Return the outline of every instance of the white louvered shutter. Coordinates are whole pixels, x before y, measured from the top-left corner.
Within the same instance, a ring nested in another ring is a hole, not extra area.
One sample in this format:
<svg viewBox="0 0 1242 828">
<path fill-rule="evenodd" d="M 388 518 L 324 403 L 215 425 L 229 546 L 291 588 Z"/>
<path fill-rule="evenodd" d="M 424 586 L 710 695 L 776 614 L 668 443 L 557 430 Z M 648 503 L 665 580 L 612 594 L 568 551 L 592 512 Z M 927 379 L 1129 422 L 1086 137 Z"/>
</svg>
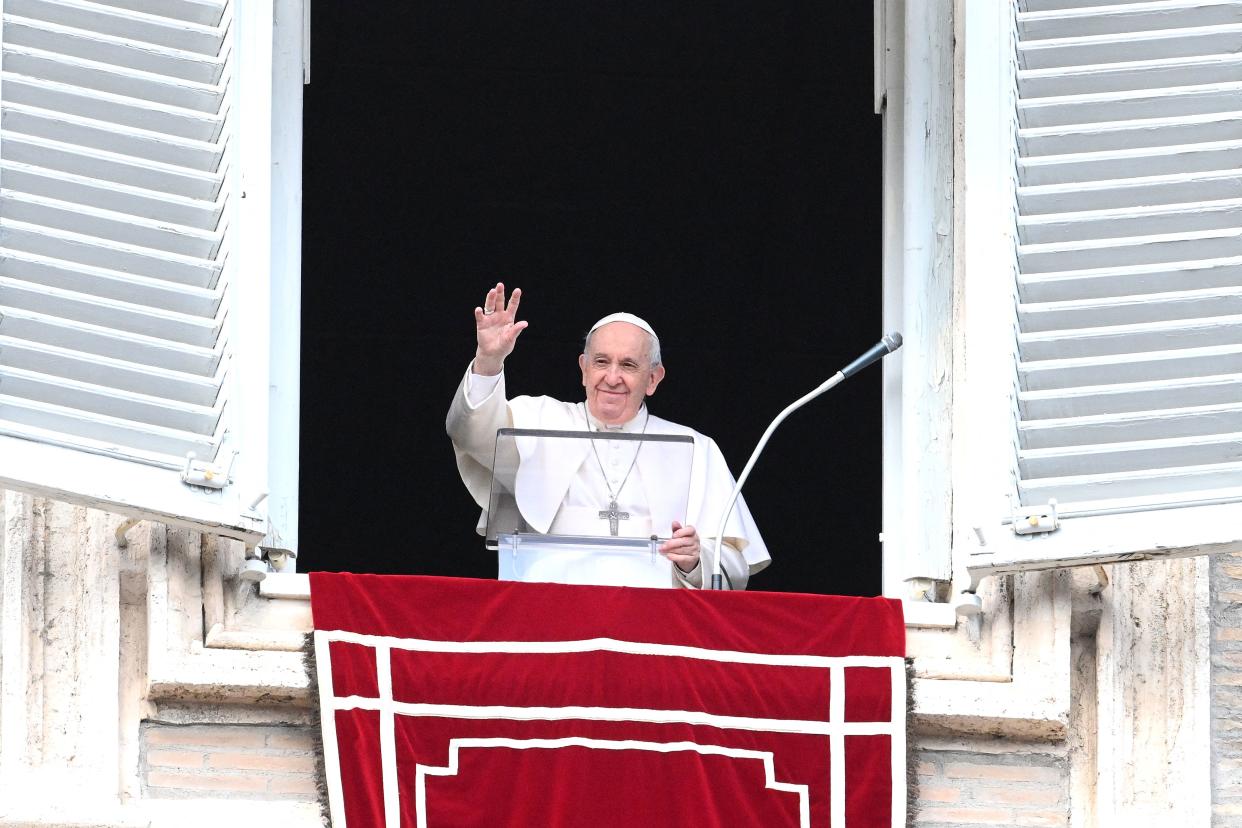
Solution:
<svg viewBox="0 0 1242 828">
<path fill-rule="evenodd" d="M 1016 20 L 1016 262 L 1017 266 L 1016 487 L 1020 504 L 1035 508 L 1055 499 L 1064 521 L 1061 531 L 1012 544 L 1011 558 L 1028 562 L 1077 562 L 1224 549 L 1242 533 L 1242 371 L 1242 3 L 1237 0 L 1164 0 L 1160 2 L 1103 3 L 1096 0 L 1018 0 Z M 1089 520 L 1112 517 L 1103 537 L 1080 532 Z M 1125 526 L 1145 526 L 1138 538 L 1123 539 Z M 1228 513 L 1203 507 L 1231 503 Z"/>
<path fill-rule="evenodd" d="M 268 361 L 239 327 L 239 303 L 267 294 L 268 262 L 245 261 L 240 249 L 241 148 L 246 140 L 270 143 L 270 122 L 240 122 L 237 0 L 3 0 L 0 156 L 0 484 L 189 524 L 253 540 L 265 533 L 263 439 L 253 425 L 267 417 L 262 401 L 243 402 L 244 372 Z M 220 470 L 231 467 L 232 479 L 223 489 L 189 486 L 180 477 L 189 453 Z"/>
</svg>

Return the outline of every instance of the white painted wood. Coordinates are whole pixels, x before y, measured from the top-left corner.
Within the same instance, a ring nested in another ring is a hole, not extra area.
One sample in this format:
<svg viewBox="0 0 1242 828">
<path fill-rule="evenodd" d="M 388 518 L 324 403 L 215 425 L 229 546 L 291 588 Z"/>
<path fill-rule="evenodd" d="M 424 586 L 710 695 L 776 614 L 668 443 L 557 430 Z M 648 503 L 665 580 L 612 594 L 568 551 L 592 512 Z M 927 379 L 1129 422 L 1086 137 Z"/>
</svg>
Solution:
<svg viewBox="0 0 1242 828">
<path fill-rule="evenodd" d="M 1180 87 L 1210 84 L 1226 84 L 1236 82 L 1242 69 L 1242 56 L 1235 54 L 1215 54 L 1158 60 L 1139 60 L 1113 64 L 1096 64 L 1021 71 L 1018 76 L 1025 92 L 1033 98 Z"/>
<path fill-rule="evenodd" d="M 215 376 L 202 376 L 144 365 L 99 355 L 88 355 L 66 348 L 0 335 L 0 358 L 6 366 L 85 383 L 104 385 L 125 391 L 181 402 L 207 406 L 215 405 L 220 395 L 223 378 L 218 371 Z"/>
<path fill-rule="evenodd" d="M 111 8 L 85 0 L 5 0 L 5 13 L 33 18 L 85 30 L 213 56 L 219 52 L 224 38 L 224 32 L 219 26 L 211 26 L 116 8 Z"/>
<path fill-rule="evenodd" d="M 900 328 L 907 344 L 896 356 L 901 361 L 901 490 L 897 514 L 885 520 L 885 544 L 901 543 L 901 578 L 951 579 L 952 505 L 940 489 L 950 474 L 952 435 L 953 233 L 952 201 L 943 190 L 952 180 L 954 137 L 952 126 L 953 102 L 952 3 L 941 0 L 931 2 L 905 2 L 902 11 L 903 70 L 900 124 L 903 149 L 900 159 L 901 258 L 885 265 L 901 269 Z M 889 535 L 894 521 L 901 524 L 894 538 Z"/>
<path fill-rule="evenodd" d="M 49 51 L 58 54 L 201 83 L 214 84 L 220 82 L 228 52 L 227 41 L 219 54 L 209 55 L 134 41 L 130 38 L 65 26 L 47 21 L 18 16 L 11 13 L 11 4 L 6 4 L 3 22 L 5 43 Z"/>
<path fill-rule="evenodd" d="M 16 75 L 63 83 L 88 89 L 209 113 L 218 112 L 224 96 L 224 89 L 218 85 L 198 82 L 115 66 L 109 64 L 6 43 L 3 55 L 3 69 Z"/>
<path fill-rule="evenodd" d="M 167 163 L 139 159 L 117 152 L 76 145 L 53 139 L 0 131 L 0 158 L 38 166 L 174 195 L 213 201 L 221 195 L 225 169 L 204 172 Z"/>
<path fill-rule="evenodd" d="M 0 308 L 13 308 L 85 323 L 124 332 L 205 348 L 214 348 L 222 327 L 223 319 L 175 313 L 138 304 L 120 302 L 87 294 L 76 293 L 0 276 Z"/>
<path fill-rule="evenodd" d="M 1242 374 L 1222 374 L 1199 378 L 1130 382 L 1080 386 L 1064 389 L 1025 391 L 1019 395 L 1019 405 L 1027 428 L 1037 428 L 1040 420 L 1107 414 L 1113 415 L 1158 410 L 1171 399 L 1185 407 L 1221 405 L 1242 399 Z"/>
<path fill-rule="evenodd" d="M 208 173 L 219 169 L 222 146 L 215 143 L 217 120 L 215 115 L 185 114 L 164 109 L 133 107 L 122 101 L 104 101 L 95 94 L 84 96 L 58 84 L 0 74 L 0 82 L 5 86 L 4 126 L 12 132 L 150 160 Z M 48 109 L 42 104 L 56 104 L 57 109 Z"/>
<path fill-rule="evenodd" d="M 1042 302 L 1105 297 L 1132 294 L 1166 292 L 1171 284 L 1189 290 L 1242 285 L 1242 256 L 1133 266 L 1127 265 L 1018 275 L 1022 297 L 1029 302 Z"/>
<path fill-rule="evenodd" d="M 221 309 L 226 282 L 222 279 L 212 288 L 183 285 L 159 279 L 102 268 L 98 268 L 9 248 L 0 247 L 0 275 L 30 284 L 93 296 L 101 300 L 109 300 L 143 306 L 153 311 L 165 311 L 201 318 L 216 319 Z"/>
<path fill-rule="evenodd" d="M 978 516 L 976 537 L 955 529 L 955 537 L 979 550 L 968 566 L 972 575 L 1122 559 L 1132 555 L 1193 554 L 1229 547 L 1238 535 L 1225 517 L 1242 497 L 1242 175 L 1242 4 L 1234 0 L 1172 0 L 1144 4 L 1023 0 L 1014 18 L 1015 97 L 1007 114 L 1002 94 L 992 118 L 1016 121 L 1011 143 L 1018 183 L 1012 221 L 1016 319 L 1008 330 L 1000 323 L 972 342 L 1016 343 L 1015 376 L 999 366 L 987 372 L 992 392 L 1002 399 L 1015 382 L 1013 433 L 990 436 L 991 452 L 1011 448 L 1017 501 L 1035 506 L 1056 499 L 1062 527 L 1048 536 L 1017 538 L 1001 523 L 1010 508 L 1003 474 L 993 470 L 993 495 L 965 501 Z M 986 269 L 988 260 L 967 250 L 967 302 L 989 288 L 971 285 L 972 262 Z M 1008 255 L 992 252 L 992 278 L 1006 283 Z M 998 287 L 987 314 L 1007 307 Z M 993 199 L 990 210 L 1003 216 L 1009 205 Z M 983 406 L 981 394 L 962 403 Z M 1177 533 L 1199 519 L 1194 532 Z M 955 499 L 969 489 L 955 484 Z M 979 367 L 977 345 L 969 359 Z"/>
<path fill-rule="evenodd" d="M 1237 52 L 1242 41 L 1242 24 L 1227 24 L 1188 29 L 1157 30 L 1145 32 L 1045 39 L 1018 43 L 1017 52 L 1020 67 L 1024 69 L 1044 69 L 1056 67 L 1093 65 L 1126 62 L 1137 59 L 1170 59 Z"/>
<path fill-rule="evenodd" d="M 1027 391 L 1041 391 L 1100 385 L 1205 378 L 1242 372 L 1242 343 L 1234 345 L 1187 349 L 1139 354 L 1125 353 L 1083 358 L 1066 358 L 1018 363 L 1018 374 L 1021 387 Z"/>
<path fill-rule="evenodd" d="M 1186 174 L 1023 187 L 1017 193 L 1024 222 L 1030 222 L 1040 217 L 1052 214 L 1114 210 L 1119 208 L 1223 201 L 1242 198 L 1242 173 L 1235 171 L 1211 171 Z M 1242 135 L 1242 118 L 1236 122 L 1236 132 Z"/>
<path fill-rule="evenodd" d="M 274 220 L 297 243 L 299 175 L 283 186 L 289 201 L 271 202 L 274 9 L 270 2 L 246 3 L 235 21 L 233 5 L 221 0 L 113 0 L 5 0 L 0 19 L 0 107 L 0 176 L 0 433 L 29 460 L 10 479 L 26 489 L 165 518 L 183 517 L 198 527 L 218 526 L 252 542 L 266 532 L 266 506 L 248 507 L 269 491 L 267 430 L 296 419 L 296 379 L 280 386 L 293 389 L 295 403 L 281 402 L 277 419 L 270 419 L 272 332 L 296 339 L 296 327 L 278 321 L 298 292 L 297 258 L 282 254 L 295 270 L 275 276 L 270 240 Z M 234 466 L 229 487 L 213 494 L 184 486 L 176 475 L 187 451 Z M 94 457 L 76 488 L 35 462 L 37 444 L 63 452 L 75 448 Z M 152 475 L 102 462 L 108 458 L 161 470 Z M 280 463 L 297 466 L 296 429 Z M 280 150 L 300 171 L 300 124 L 295 157 L 287 140 Z M 282 509 L 296 512 L 296 471 L 291 494 L 281 494 Z M 293 28 L 302 42 L 302 8 L 298 6 Z M 275 309 L 271 297 L 279 280 L 283 303 Z M 299 77 L 302 71 L 301 49 L 293 49 Z M 153 485 L 177 492 L 143 490 Z"/>
<path fill-rule="evenodd" d="M 136 423 L 144 423 L 204 435 L 216 434 L 224 403 L 219 399 L 213 406 L 197 405 L 49 375 L 3 365 L 0 369 L 0 393 L 19 399 L 52 404 L 67 409 L 100 414 Z"/>
<path fill-rule="evenodd" d="M 111 182 L 47 168 L 0 159 L 0 179 L 8 189 L 33 196 L 74 204 L 91 205 L 97 209 L 209 232 L 218 228 L 223 204 L 187 198 L 115 182 Z"/>
</svg>

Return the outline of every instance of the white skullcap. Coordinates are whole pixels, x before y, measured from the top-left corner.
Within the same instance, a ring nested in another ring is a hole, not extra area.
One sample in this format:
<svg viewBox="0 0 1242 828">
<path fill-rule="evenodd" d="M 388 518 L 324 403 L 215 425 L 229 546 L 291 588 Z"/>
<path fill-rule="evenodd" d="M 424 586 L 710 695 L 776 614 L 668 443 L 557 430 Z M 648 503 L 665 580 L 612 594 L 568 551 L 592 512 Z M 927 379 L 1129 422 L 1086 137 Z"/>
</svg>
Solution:
<svg viewBox="0 0 1242 828">
<path fill-rule="evenodd" d="M 606 316 L 602 318 L 593 325 L 588 332 L 588 336 L 603 326 L 615 322 L 625 322 L 642 329 L 658 341 L 658 337 L 652 327 L 643 319 L 633 314 L 625 312 L 617 312 Z"/>
</svg>

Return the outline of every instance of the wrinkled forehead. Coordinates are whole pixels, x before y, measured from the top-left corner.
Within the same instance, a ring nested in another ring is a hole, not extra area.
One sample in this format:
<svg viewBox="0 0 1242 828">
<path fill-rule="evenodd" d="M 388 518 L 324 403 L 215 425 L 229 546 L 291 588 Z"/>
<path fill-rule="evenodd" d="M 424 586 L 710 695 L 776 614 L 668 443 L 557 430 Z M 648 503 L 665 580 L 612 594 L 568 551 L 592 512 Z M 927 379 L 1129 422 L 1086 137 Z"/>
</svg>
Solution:
<svg viewBox="0 0 1242 828">
<path fill-rule="evenodd" d="M 589 336 L 588 347 L 590 355 L 606 355 L 616 357 L 644 357 L 648 355 L 651 343 L 650 334 L 645 330 L 631 323 L 618 321 L 605 324 L 594 330 Z"/>
</svg>

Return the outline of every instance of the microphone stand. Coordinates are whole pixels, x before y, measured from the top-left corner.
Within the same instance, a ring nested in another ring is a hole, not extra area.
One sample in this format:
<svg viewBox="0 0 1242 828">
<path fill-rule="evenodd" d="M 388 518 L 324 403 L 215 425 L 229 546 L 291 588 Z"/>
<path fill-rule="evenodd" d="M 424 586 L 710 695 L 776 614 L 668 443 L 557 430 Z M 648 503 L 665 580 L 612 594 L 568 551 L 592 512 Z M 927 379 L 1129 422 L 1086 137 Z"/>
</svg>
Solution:
<svg viewBox="0 0 1242 828">
<path fill-rule="evenodd" d="M 901 333 L 893 332 L 883 337 L 881 341 L 820 385 L 782 410 L 766 429 L 736 482 L 721 518 L 715 536 L 713 570 L 711 580 L 711 590 L 723 590 L 721 547 L 726 524 L 742 488 L 756 462 L 774 431 L 791 413 L 883 357 L 901 347 L 902 340 Z"/>
</svg>

